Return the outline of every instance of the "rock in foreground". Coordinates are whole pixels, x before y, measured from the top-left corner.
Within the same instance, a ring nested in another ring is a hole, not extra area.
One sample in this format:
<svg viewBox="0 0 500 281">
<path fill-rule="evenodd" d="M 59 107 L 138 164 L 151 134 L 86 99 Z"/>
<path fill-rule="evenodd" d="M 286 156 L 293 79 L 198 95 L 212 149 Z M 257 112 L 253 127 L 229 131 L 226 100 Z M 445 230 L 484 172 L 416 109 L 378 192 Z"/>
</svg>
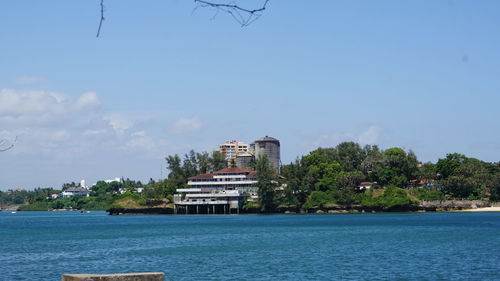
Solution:
<svg viewBox="0 0 500 281">
<path fill-rule="evenodd" d="M 62 275 L 61 280 L 64 281 L 164 281 L 165 279 L 164 273 L 158 272 L 148 272 L 146 273 L 137 273 L 115 274 L 66 274 Z"/>
</svg>

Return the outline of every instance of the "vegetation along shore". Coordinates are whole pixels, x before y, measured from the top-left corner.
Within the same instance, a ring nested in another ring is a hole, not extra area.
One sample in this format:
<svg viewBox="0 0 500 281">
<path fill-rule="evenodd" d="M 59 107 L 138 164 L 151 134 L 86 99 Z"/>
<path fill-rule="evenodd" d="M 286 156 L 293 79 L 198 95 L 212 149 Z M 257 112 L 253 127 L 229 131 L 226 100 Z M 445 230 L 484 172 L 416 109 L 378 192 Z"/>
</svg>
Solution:
<svg viewBox="0 0 500 281">
<path fill-rule="evenodd" d="M 275 173 L 265 157 L 258 158 L 251 166 L 256 171 L 258 183 L 258 200 L 245 202 L 241 213 L 331 213 L 397 211 L 437 211 L 470 210 L 498 211 L 500 198 L 500 162 L 492 163 L 486 162 L 457 153 L 448 154 L 434 163 L 421 163 L 413 152 L 396 147 L 383 150 L 374 145 L 361 146 L 353 142 L 344 142 L 332 148 L 319 148 L 289 164 L 281 166 L 279 175 Z M 45 188 L 38 188 L 32 191 L 18 190 L 0 191 L 0 208 L 5 209 L 14 207 L 22 211 L 53 210 L 57 209 L 80 210 L 109 210 L 111 214 L 136 214 L 147 213 L 174 214 L 173 196 L 179 188 L 188 188 L 187 184 L 188 178 L 226 168 L 229 164 L 221 153 L 216 151 L 212 153 L 191 151 L 182 157 L 173 155 L 166 157 L 167 166 L 169 173 L 167 178 L 157 181 L 151 179 L 148 183 L 127 179 L 111 182 L 100 181 L 91 187 L 89 195 L 60 198 L 55 195 L 78 185 L 74 183 L 64 184 L 61 189 Z"/>
</svg>

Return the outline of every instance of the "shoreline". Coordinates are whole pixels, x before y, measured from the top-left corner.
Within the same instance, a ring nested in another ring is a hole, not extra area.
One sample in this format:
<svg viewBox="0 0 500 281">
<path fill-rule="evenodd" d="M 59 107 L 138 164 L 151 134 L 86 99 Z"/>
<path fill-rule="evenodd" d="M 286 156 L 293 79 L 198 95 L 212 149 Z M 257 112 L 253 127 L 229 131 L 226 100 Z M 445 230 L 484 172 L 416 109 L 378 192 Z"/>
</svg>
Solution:
<svg viewBox="0 0 500 281">
<path fill-rule="evenodd" d="M 328 214 L 332 215 L 339 214 L 356 214 L 389 213 L 460 213 L 483 212 L 500 212 L 500 207 L 480 207 L 482 208 L 466 209 L 454 208 L 444 209 L 427 209 L 423 208 L 407 209 L 371 209 L 367 210 L 351 209 L 343 209 L 339 208 L 333 209 L 298 210 L 284 210 L 267 213 L 263 213 L 255 211 L 245 210 L 240 212 L 239 214 L 246 215 L 251 214 L 264 215 L 268 214 L 272 215 L 281 214 Z M 185 214 L 174 214 L 173 209 L 165 208 L 155 208 L 133 209 L 122 208 L 118 209 L 105 210 L 110 215 L 177 215 L 187 215 Z M 202 214 L 190 213 L 189 215 L 213 215 L 211 214 Z M 219 213 L 216 215 L 223 215 L 225 214 Z"/>
<path fill-rule="evenodd" d="M 458 210 L 458 212 L 500 212 L 500 207 L 485 207 L 481 208 L 469 209 Z"/>
<path fill-rule="evenodd" d="M 326 214 L 332 215 L 341 214 L 366 214 L 379 213 L 377 214 L 386 213 L 459 213 L 500 212 L 500 207 L 483 207 L 485 208 L 465 209 L 430 210 L 396 210 L 390 211 L 386 210 L 360 211 L 349 209 L 331 210 L 327 211 L 319 210 L 306 212 L 302 211 L 293 212 L 295 211 L 275 212 L 266 213 L 254 212 L 240 212 L 241 215 L 256 214 L 266 215 L 287 214 L 319 214 L 317 215 Z M 187 215 L 185 214 L 174 214 L 169 208 L 153 208 L 152 210 L 146 209 L 132 209 L 110 210 L 92 210 L 95 211 L 99 211 L 106 212 L 110 215 L 177 215 Z M 78 210 L 30 210 L 22 211 L 14 209 L 2 209 L 1 211 L 30 212 L 73 212 L 88 213 L 88 211 Z M 208 215 L 206 214 L 187 214 L 190 215 Z M 215 214 L 219 216 L 224 214 Z M 237 214 L 229 214 L 233 216 Z"/>
</svg>

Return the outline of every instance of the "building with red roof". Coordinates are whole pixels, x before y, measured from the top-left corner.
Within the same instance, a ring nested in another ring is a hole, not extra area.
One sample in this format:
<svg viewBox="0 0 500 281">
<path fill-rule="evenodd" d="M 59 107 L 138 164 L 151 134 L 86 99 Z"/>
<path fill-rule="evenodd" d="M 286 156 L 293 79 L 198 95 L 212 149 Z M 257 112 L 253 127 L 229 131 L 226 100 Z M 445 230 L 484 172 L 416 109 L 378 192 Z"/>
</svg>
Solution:
<svg viewBox="0 0 500 281">
<path fill-rule="evenodd" d="M 188 178 L 188 182 L 189 188 L 176 189 L 178 193 L 174 195 L 175 212 L 190 214 L 230 213 L 234 212 L 238 213 L 242 206 L 245 200 L 252 201 L 257 200 L 257 176 L 255 171 L 239 168 L 226 168 L 212 173 L 202 174 Z"/>
</svg>

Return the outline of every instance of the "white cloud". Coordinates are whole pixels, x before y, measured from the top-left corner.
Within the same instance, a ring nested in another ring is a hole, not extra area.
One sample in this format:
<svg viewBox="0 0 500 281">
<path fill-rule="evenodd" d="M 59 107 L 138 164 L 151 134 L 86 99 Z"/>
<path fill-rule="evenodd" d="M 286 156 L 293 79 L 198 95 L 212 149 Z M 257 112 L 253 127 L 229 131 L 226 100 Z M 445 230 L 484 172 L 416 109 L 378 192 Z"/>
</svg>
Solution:
<svg viewBox="0 0 500 281">
<path fill-rule="evenodd" d="M 347 141 L 351 141 L 355 138 L 353 134 L 351 133 L 339 133 L 335 134 L 329 135 L 324 135 L 320 136 L 317 140 L 313 142 L 314 146 L 319 147 L 328 147 L 333 146 L 339 143 Z"/>
<path fill-rule="evenodd" d="M 316 147 L 330 147 L 335 146 L 339 143 L 349 141 L 353 141 L 357 142 L 362 145 L 371 144 L 376 144 L 379 138 L 381 130 L 379 126 L 371 126 L 361 133 L 345 132 L 335 134 L 325 135 L 320 136 L 317 140 L 312 143 Z"/>
<path fill-rule="evenodd" d="M 18 77 L 14 79 L 14 82 L 18 84 L 30 84 L 38 82 L 45 80 L 43 77 L 35 76 L 26 76 L 22 77 Z"/>
<path fill-rule="evenodd" d="M 46 125 L 53 122 L 58 123 L 67 121 L 72 118 L 78 117 L 83 114 L 90 112 L 96 109 L 100 106 L 100 102 L 96 94 L 92 92 L 84 93 L 74 102 L 70 96 L 63 94 L 47 91 L 20 91 L 12 89 L 0 89 L 0 124 L 7 125 L 28 125 Z"/>
<path fill-rule="evenodd" d="M 0 89 L 0 138 L 9 140 L 19 136 L 19 142 L 12 154 L 49 159 L 56 159 L 63 162 L 72 161 L 86 155 L 122 153 L 124 149 L 136 153 L 147 152 L 155 157 L 167 150 L 165 141 L 157 138 L 151 138 L 143 128 L 138 128 L 141 124 L 145 123 L 143 114 L 123 113 L 109 111 L 105 112 L 100 109 L 101 103 L 95 92 L 86 92 L 74 99 L 70 95 L 47 91 L 19 90 L 11 89 Z M 192 130 L 194 125 L 184 125 L 188 130 Z"/>
<path fill-rule="evenodd" d="M 135 131 L 137 132 L 133 132 L 131 135 L 131 136 L 136 137 L 145 137 L 146 135 L 145 131 Z"/>
<path fill-rule="evenodd" d="M 80 96 L 74 105 L 74 109 L 78 111 L 82 111 L 91 110 L 96 108 L 100 106 L 100 101 L 97 96 L 95 92 L 86 92 Z"/>
<path fill-rule="evenodd" d="M 53 132 L 55 133 L 51 134 L 50 138 L 55 141 L 65 141 L 69 139 L 71 135 L 71 134 L 68 130 L 62 129 L 60 129 L 55 131 Z"/>
<path fill-rule="evenodd" d="M 123 147 L 124 149 L 128 149 L 147 150 L 151 150 L 155 148 L 156 146 L 155 142 L 150 138 L 148 137 L 135 137 L 126 142 L 126 143 Z"/>
<path fill-rule="evenodd" d="M 112 131 L 110 127 L 102 126 L 103 122 L 95 124 L 89 122 L 99 115 L 100 101 L 95 92 L 84 93 L 75 99 L 68 95 L 51 91 L 29 90 L 0 89 L 0 125 L 4 130 L 1 135 L 10 136 L 18 136 L 19 142 L 13 154 L 42 155 L 54 157 L 76 155 L 86 148 L 90 149 L 95 146 L 97 141 L 103 141 L 100 139 L 88 139 L 104 130 Z"/>
<path fill-rule="evenodd" d="M 146 169 L 153 163 L 163 163 L 163 158 L 166 154 L 177 153 L 186 149 L 160 136 L 155 128 L 155 124 L 164 124 L 166 118 L 160 115 L 148 114 L 150 112 L 119 112 L 102 109 L 98 95 L 93 92 L 87 92 L 75 97 L 66 94 L 49 91 L 8 89 L 0 89 L 0 140 L 6 140 L 0 148 L 5 148 L 17 138 L 16 147 L 1 155 L 1 160 L 12 164 L 0 183 L 0 188 L 5 188 L 12 184 L 19 184 L 21 178 L 27 182 L 33 182 L 33 186 L 39 184 L 38 179 L 43 178 L 48 182 L 62 183 L 69 174 L 81 175 L 88 174 L 95 177 L 110 170 L 132 176 L 137 170 L 142 169 L 144 174 L 150 173 Z M 195 118 L 179 119 L 173 127 L 179 132 L 189 132 L 201 129 L 201 120 Z M 141 162 L 139 169 L 136 165 Z M 128 159 L 135 159 L 131 163 Z M 32 165 L 30 169 L 25 167 Z M 126 168 L 128 172 L 121 170 Z"/>
<path fill-rule="evenodd" d="M 110 114 L 109 114 L 103 118 L 103 119 L 109 123 L 109 124 L 117 134 L 121 135 L 127 130 L 131 128 L 134 124 L 130 119 L 120 114 L 114 113 Z"/>
<path fill-rule="evenodd" d="M 203 127 L 201 120 L 197 117 L 195 116 L 191 118 L 180 118 L 174 122 L 174 123 L 171 127 L 171 131 L 174 133 L 182 134 L 183 133 L 189 133 L 196 132 L 202 129 L 202 125 Z"/>
<path fill-rule="evenodd" d="M 84 131 L 83 135 L 86 136 L 90 136 L 101 135 L 106 133 L 108 132 L 104 129 L 88 129 Z"/>
<path fill-rule="evenodd" d="M 372 145 L 377 143 L 380 133 L 381 130 L 380 127 L 376 126 L 370 126 L 368 129 L 359 135 L 358 140 L 359 143 L 362 144 L 368 144 Z"/>
</svg>

